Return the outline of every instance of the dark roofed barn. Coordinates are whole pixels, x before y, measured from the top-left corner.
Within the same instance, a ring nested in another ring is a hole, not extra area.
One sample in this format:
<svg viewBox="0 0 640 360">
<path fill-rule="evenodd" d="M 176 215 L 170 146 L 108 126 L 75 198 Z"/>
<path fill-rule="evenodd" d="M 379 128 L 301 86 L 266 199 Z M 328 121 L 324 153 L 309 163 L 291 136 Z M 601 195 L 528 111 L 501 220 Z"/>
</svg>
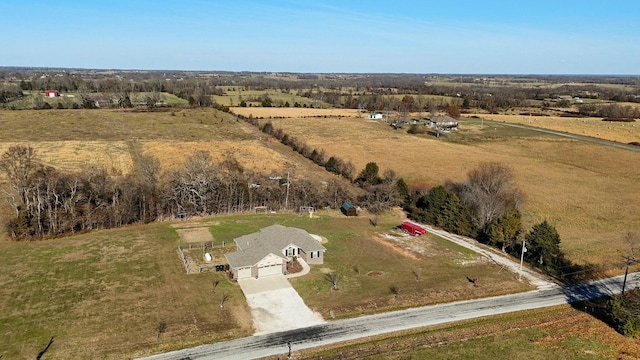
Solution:
<svg viewBox="0 0 640 360">
<path fill-rule="evenodd" d="M 346 216 L 357 216 L 357 209 L 349 202 L 344 202 L 341 207 L 340 209 L 342 213 Z"/>
</svg>

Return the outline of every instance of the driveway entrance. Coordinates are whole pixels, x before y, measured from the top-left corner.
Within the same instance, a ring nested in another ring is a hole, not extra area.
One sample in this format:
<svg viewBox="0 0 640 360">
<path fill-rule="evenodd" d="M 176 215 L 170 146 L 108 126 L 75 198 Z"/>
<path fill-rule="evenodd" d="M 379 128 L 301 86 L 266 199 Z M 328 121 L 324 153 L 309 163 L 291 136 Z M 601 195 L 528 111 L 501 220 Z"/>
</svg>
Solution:
<svg viewBox="0 0 640 360">
<path fill-rule="evenodd" d="M 302 299 L 291 285 L 284 275 L 274 275 L 262 278 L 239 279 L 238 283 L 244 293 L 251 311 L 254 327 L 256 331 L 255 335 L 290 330 L 324 323 L 322 317 L 305 305 Z"/>
</svg>

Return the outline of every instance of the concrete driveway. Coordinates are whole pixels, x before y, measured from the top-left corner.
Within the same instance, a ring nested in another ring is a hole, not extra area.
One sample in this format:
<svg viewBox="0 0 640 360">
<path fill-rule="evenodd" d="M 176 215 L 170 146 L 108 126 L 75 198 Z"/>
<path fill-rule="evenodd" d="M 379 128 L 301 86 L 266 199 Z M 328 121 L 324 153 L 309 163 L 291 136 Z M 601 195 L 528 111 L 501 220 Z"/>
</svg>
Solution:
<svg viewBox="0 0 640 360">
<path fill-rule="evenodd" d="M 320 314 L 309 309 L 284 275 L 275 275 L 257 279 L 252 278 L 237 280 L 244 293 L 250 307 L 256 335 L 296 329 L 324 323 Z"/>
</svg>

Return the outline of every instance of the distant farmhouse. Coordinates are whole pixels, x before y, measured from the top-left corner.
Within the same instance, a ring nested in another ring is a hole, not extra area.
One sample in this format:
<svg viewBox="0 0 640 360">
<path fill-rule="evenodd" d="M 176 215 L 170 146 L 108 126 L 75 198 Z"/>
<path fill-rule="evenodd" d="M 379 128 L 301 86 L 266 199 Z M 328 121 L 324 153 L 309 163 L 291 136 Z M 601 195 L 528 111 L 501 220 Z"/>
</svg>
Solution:
<svg viewBox="0 0 640 360">
<path fill-rule="evenodd" d="M 373 112 L 368 115 L 368 119 L 376 120 L 380 120 L 384 119 L 384 115 L 381 113 L 377 112 Z"/>
<path fill-rule="evenodd" d="M 309 264 L 323 264 L 325 248 L 320 242 L 303 229 L 288 227 L 276 224 L 262 229 L 258 232 L 242 236 L 234 240 L 238 251 L 224 255 L 228 262 L 231 273 L 234 280 L 253 278 L 258 278 L 266 276 L 287 274 L 287 264 L 295 258 L 300 259 Z"/>
<path fill-rule="evenodd" d="M 458 121 L 450 116 L 443 115 L 432 117 L 429 121 L 428 126 L 434 129 L 441 131 L 458 131 Z"/>
</svg>

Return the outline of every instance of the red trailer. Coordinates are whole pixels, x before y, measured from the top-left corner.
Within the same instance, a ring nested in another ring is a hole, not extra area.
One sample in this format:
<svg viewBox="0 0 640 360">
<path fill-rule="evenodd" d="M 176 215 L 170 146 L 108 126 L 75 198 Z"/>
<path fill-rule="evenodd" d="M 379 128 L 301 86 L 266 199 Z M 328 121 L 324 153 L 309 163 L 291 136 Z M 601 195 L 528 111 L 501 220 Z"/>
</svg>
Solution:
<svg viewBox="0 0 640 360">
<path fill-rule="evenodd" d="M 410 235 L 419 236 L 426 234 L 426 230 L 420 226 L 416 224 L 406 221 L 401 224 L 401 228 L 403 232 L 410 234 Z"/>
</svg>

